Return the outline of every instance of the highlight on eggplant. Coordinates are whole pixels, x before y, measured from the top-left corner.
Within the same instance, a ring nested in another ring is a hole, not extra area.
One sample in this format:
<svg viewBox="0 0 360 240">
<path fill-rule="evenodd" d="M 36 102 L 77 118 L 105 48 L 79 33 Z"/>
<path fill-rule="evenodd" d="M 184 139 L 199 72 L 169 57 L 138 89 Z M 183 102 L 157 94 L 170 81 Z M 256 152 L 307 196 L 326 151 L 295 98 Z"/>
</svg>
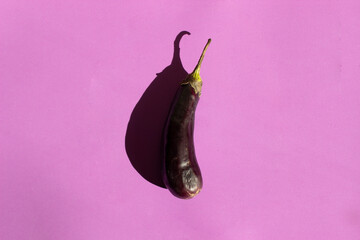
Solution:
<svg viewBox="0 0 360 240">
<path fill-rule="evenodd" d="M 206 51 L 212 39 L 209 39 L 203 50 L 200 58 L 194 70 L 181 83 L 172 105 L 165 128 L 164 135 L 164 145 L 163 180 L 165 185 L 173 195 L 179 198 L 186 199 L 192 198 L 199 193 L 203 185 L 203 181 L 200 169 L 196 158 L 193 134 L 194 130 L 195 112 L 201 94 L 202 82 L 200 75 L 200 68 Z"/>
</svg>

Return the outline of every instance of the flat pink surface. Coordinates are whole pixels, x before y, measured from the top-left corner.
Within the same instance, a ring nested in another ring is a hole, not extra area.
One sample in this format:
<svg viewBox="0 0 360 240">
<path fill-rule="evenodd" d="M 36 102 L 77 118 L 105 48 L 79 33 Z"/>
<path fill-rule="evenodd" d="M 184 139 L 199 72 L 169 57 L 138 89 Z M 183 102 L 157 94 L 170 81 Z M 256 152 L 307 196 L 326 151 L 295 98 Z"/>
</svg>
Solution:
<svg viewBox="0 0 360 240">
<path fill-rule="evenodd" d="M 0 4 L 0 240 L 89 240 L 148 239 L 181 240 L 188 239 L 305 240 L 360 240 L 360 1 L 253 1 L 167 1 L 79 1 L 26 1 L 2 0 Z M 186 201 L 175 198 L 167 191 L 144 180 L 131 165 L 125 151 L 125 134 L 131 112 L 148 85 L 171 61 L 175 36 L 184 29 L 193 34 L 183 37 L 180 45 L 183 64 L 188 72 L 192 70 L 207 39 L 213 39 L 202 65 L 203 91 L 196 115 L 195 136 L 197 157 L 203 173 L 204 188 L 196 198 Z"/>
</svg>

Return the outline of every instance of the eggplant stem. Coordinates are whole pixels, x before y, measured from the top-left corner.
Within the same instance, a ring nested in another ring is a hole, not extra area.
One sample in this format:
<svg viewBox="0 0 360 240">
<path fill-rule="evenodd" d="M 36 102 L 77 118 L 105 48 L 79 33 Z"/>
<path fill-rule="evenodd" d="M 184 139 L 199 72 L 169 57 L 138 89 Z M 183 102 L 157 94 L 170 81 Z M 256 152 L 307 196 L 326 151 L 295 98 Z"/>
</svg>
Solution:
<svg viewBox="0 0 360 240">
<path fill-rule="evenodd" d="M 193 89 L 194 89 L 195 93 L 199 96 L 201 95 L 202 81 L 201 77 L 200 76 L 200 67 L 204 57 L 206 51 L 208 47 L 211 42 L 211 39 L 208 39 L 208 41 L 205 46 L 203 50 L 200 58 L 195 68 L 192 73 L 187 76 L 181 84 L 181 85 L 185 85 L 190 84 Z"/>
<path fill-rule="evenodd" d="M 198 78 L 200 74 L 200 69 L 202 62 L 204 58 L 205 53 L 208 47 L 211 42 L 211 39 L 208 39 L 208 41 L 205 46 L 203 50 L 199 60 L 195 68 L 191 74 L 194 78 Z"/>
</svg>

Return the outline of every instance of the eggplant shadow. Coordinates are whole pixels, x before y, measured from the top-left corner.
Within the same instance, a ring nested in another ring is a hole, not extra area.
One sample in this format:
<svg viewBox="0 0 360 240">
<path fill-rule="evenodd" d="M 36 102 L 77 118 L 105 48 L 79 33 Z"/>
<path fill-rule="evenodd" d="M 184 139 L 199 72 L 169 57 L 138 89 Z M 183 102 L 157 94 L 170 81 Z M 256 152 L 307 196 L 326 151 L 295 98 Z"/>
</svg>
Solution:
<svg viewBox="0 0 360 240">
<path fill-rule="evenodd" d="M 148 181 L 160 187 L 165 188 L 162 178 L 162 168 L 164 153 L 164 141 L 163 139 L 164 129 L 173 100 L 182 80 L 186 78 L 188 74 L 181 63 L 179 43 L 183 35 L 191 35 L 186 31 L 182 31 L 177 36 L 174 42 L 174 49 L 173 58 L 171 64 L 164 69 L 161 73 L 158 73 L 156 78 L 151 83 L 145 91 L 133 110 L 129 120 L 125 138 L 125 146 L 128 157 L 132 165 L 141 176 Z"/>
</svg>

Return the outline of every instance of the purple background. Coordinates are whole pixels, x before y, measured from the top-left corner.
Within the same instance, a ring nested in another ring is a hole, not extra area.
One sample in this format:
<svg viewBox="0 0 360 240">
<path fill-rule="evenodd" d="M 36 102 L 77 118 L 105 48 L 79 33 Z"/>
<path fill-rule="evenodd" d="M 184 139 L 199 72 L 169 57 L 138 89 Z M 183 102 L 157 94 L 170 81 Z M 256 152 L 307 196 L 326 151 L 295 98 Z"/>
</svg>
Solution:
<svg viewBox="0 0 360 240">
<path fill-rule="evenodd" d="M 0 240 L 28 240 L 63 239 L 69 240 L 162 239 L 226 239 L 271 240 L 299 239 L 354 240 L 360 238 L 360 40 L 360 1 L 352 1 L 167 1 L 73 1 L 26 1 L 2 0 L 0 7 Z M 191 31 L 191 36 L 184 36 L 180 44 L 182 61 L 187 72 L 192 70 L 207 39 L 213 39 L 202 65 L 203 91 L 196 115 L 195 136 L 197 156 L 203 173 L 204 185 L 202 192 L 192 200 L 181 200 L 174 197 L 166 190 L 149 183 L 138 174 L 129 161 L 124 146 L 126 128 L 133 108 L 156 74 L 170 64 L 175 36 L 182 30 Z"/>
</svg>

